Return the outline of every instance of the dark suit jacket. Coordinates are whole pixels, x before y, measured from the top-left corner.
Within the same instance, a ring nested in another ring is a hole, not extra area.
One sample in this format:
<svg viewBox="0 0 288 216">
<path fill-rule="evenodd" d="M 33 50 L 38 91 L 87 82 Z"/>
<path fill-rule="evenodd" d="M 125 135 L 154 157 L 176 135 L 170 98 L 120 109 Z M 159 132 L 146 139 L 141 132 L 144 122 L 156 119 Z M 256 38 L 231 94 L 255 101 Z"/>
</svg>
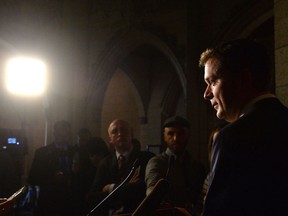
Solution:
<svg viewBox="0 0 288 216">
<path fill-rule="evenodd" d="M 28 183 L 34 186 L 36 185 L 40 186 L 40 193 L 37 208 L 37 215 L 56 215 L 56 213 L 60 215 L 64 215 L 72 209 L 73 205 L 71 205 L 72 201 L 71 190 L 70 186 L 72 158 L 74 154 L 74 151 L 72 147 L 69 147 L 65 152 L 59 149 L 53 144 L 51 144 L 40 148 L 36 150 L 31 167 L 28 180 Z M 61 165 L 60 158 L 64 157 L 66 160 L 66 167 L 65 172 Z"/>
<path fill-rule="evenodd" d="M 213 145 L 212 166 L 212 171 L 210 181 L 210 186 L 207 196 L 204 211 L 204 216 L 232 216 L 237 215 L 245 216 L 249 215 L 258 216 L 275 216 L 288 214 L 288 158 L 288 109 L 280 103 L 279 99 L 273 98 L 267 98 L 259 101 L 242 117 L 233 123 L 224 128 L 218 135 Z"/>
<path fill-rule="evenodd" d="M 145 175 L 145 169 L 149 159 L 155 155 L 153 153 L 133 150 L 128 158 L 128 162 L 127 169 L 122 177 L 119 180 L 118 169 L 118 164 L 115 151 L 100 161 L 95 178 L 94 182 L 90 191 L 88 195 L 89 202 L 95 206 L 105 198 L 108 194 L 102 192 L 102 189 L 105 185 L 115 183 L 115 189 L 129 173 L 132 167 L 135 160 L 139 159 L 140 176 L 141 180 L 139 183 L 130 184 L 128 183 L 125 184 L 115 193 L 101 206 L 100 210 L 105 209 L 116 209 L 124 205 L 124 212 L 133 212 L 140 203 L 145 197 L 146 186 L 144 181 Z"/>
</svg>

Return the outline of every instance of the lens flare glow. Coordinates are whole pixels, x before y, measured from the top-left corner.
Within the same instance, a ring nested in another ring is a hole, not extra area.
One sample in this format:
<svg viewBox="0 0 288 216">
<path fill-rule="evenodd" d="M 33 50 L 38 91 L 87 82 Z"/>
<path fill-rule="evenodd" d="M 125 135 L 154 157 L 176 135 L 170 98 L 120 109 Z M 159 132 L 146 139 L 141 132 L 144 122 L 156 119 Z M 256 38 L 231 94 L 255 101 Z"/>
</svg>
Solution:
<svg viewBox="0 0 288 216">
<path fill-rule="evenodd" d="M 44 63 L 40 60 L 32 58 L 24 57 L 18 57 L 12 59 L 8 61 L 6 71 L 6 79 L 7 87 L 10 92 L 15 94 L 26 95 L 39 95 L 43 93 L 46 87 L 46 67 Z"/>
</svg>

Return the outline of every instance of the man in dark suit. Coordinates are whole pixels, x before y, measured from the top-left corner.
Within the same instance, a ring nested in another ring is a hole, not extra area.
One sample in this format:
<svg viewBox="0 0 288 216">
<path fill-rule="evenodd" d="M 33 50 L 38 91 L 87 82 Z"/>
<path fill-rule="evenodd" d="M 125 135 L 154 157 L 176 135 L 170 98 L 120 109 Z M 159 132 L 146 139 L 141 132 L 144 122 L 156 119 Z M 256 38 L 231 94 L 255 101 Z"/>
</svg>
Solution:
<svg viewBox="0 0 288 216">
<path fill-rule="evenodd" d="M 39 186 L 40 190 L 39 199 L 36 207 L 35 215 L 47 216 L 56 215 L 62 216 L 67 215 L 73 215 L 74 211 L 73 207 L 78 203 L 73 203 L 71 192 L 71 177 L 72 159 L 74 154 L 74 150 L 72 144 L 72 132 L 70 123 L 66 121 L 57 121 L 54 126 L 54 142 L 46 146 L 41 147 L 36 150 L 32 163 L 28 179 L 28 183 L 33 186 Z"/>
<path fill-rule="evenodd" d="M 136 159 L 139 159 L 139 166 L 131 178 L 108 199 L 96 210 L 95 215 L 108 215 L 108 211 L 115 213 L 117 211 L 126 213 L 133 212 L 142 200 L 144 199 L 145 195 L 146 186 L 144 181 L 146 164 L 153 155 L 152 153 L 140 151 L 133 148 L 132 139 L 132 130 L 129 124 L 125 120 L 115 119 L 110 125 L 108 129 L 109 139 L 109 143 L 115 149 L 106 157 L 100 161 L 93 185 L 87 197 L 90 203 L 95 206 L 117 187 L 129 174 Z"/>
<path fill-rule="evenodd" d="M 219 119 L 223 119 L 231 123 L 220 131 L 213 144 L 211 170 L 211 176 L 209 182 L 209 187 L 204 208 L 204 216 L 238 216 L 256 215 L 269 216 L 287 215 L 288 209 L 288 172 L 288 143 L 287 139 L 288 129 L 288 110 L 269 90 L 271 79 L 270 60 L 266 50 L 260 45 L 254 41 L 244 39 L 240 39 L 222 45 L 213 49 L 209 49 L 202 53 L 199 65 L 204 67 L 204 79 L 207 85 L 204 95 L 205 100 L 210 100 L 212 107 L 216 110 L 216 114 Z"/>
</svg>

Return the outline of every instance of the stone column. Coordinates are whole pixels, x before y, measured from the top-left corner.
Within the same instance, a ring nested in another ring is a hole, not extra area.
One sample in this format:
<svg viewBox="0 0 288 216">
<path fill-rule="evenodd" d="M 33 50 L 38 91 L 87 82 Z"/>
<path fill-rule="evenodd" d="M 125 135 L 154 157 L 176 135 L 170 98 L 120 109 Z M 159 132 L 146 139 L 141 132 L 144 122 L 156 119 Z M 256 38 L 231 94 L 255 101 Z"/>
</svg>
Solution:
<svg viewBox="0 0 288 216">
<path fill-rule="evenodd" d="M 288 0 L 274 0 L 274 8 L 275 42 L 275 89 L 277 97 L 288 107 L 288 49 Z"/>
</svg>

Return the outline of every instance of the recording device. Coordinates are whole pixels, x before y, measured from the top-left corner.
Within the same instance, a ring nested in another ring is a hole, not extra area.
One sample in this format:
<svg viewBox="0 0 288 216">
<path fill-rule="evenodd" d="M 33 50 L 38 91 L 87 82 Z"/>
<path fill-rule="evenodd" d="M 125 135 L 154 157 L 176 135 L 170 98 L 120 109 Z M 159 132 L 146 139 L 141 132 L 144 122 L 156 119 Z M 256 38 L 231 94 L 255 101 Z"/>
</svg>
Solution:
<svg viewBox="0 0 288 216">
<path fill-rule="evenodd" d="M 11 155 L 23 155 L 27 153 L 27 145 L 25 137 L 23 131 L 18 129 L 0 129 L 0 150 L 4 150 L 8 151 Z"/>
<path fill-rule="evenodd" d="M 7 144 L 9 145 L 13 144 L 11 145 L 19 145 L 20 143 L 19 139 L 18 141 L 16 137 L 10 137 L 8 138 L 7 139 Z"/>
<path fill-rule="evenodd" d="M 136 159 L 134 162 L 130 172 L 129 173 L 125 179 L 114 189 L 99 203 L 85 216 L 89 216 L 91 215 L 106 201 L 120 188 L 123 187 L 121 186 L 128 182 L 130 178 L 134 173 L 135 170 L 139 167 L 140 163 L 139 159 Z"/>
</svg>

